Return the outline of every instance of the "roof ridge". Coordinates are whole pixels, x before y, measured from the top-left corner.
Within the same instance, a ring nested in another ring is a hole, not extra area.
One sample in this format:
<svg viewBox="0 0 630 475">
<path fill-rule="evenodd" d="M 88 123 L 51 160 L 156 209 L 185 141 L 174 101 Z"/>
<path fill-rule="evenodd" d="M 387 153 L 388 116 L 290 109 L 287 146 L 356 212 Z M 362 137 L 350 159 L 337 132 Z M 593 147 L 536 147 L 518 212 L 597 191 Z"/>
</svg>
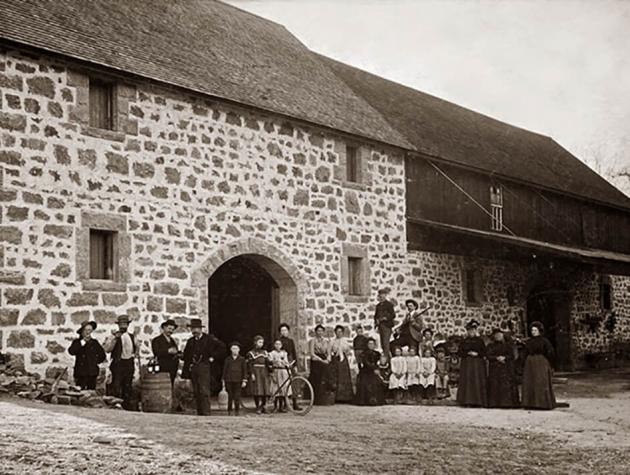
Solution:
<svg viewBox="0 0 630 475">
<path fill-rule="evenodd" d="M 215 3 L 219 3 L 230 8 L 237 10 L 240 12 L 264 21 L 286 29 L 286 28 L 283 24 L 249 11 L 236 6 L 230 3 L 220 0 L 199 0 L 202 1 L 210 1 Z"/>
</svg>

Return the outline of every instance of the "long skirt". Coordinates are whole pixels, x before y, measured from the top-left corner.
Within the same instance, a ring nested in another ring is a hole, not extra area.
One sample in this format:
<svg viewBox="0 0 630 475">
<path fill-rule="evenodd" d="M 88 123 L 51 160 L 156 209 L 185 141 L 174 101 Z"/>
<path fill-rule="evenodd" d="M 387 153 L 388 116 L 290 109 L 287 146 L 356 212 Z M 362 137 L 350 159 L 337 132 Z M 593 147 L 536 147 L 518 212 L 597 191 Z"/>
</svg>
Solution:
<svg viewBox="0 0 630 475">
<path fill-rule="evenodd" d="M 309 381 L 313 387 L 314 393 L 314 405 L 333 405 L 335 401 L 335 394 L 336 386 L 332 376 L 332 372 L 329 364 L 318 361 L 311 360 Z"/>
<path fill-rule="evenodd" d="M 493 361 L 489 363 L 488 378 L 488 406 L 492 408 L 511 408 L 519 406 L 518 390 L 515 379 L 513 364 L 508 361 L 502 363 Z"/>
<path fill-rule="evenodd" d="M 526 358 L 523 374 L 522 399 L 522 405 L 524 408 L 539 409 L 554 409 L 556 405 L 555 397 L 552 384 L 552 369 L 546 357 L 542 355 L 531 355 Z"/>
<path fill-rule="evenodd" d="M 357 389 L 355 401 L 357 405 L 372 406 L 381 405 L 385 404 L 385 397 L 383 381 L 380 377 L 375 374 L 373 369 L 360 369 L 357 380 Z"/>
<path fill-rule="evenodd" d="M 354 397 L 350 368 L 347 358 L 342 361 L 338 356 L 334 356 L 330 364 L 330 370 L 336 386 L 335 402 L 352 402 Z"/>
<path fill-rule="evenodd" d="M 463 357 L 461 364 L 459 378 L 459 384 L 457 394 L 457 401 L 460 405 L 469 406 L 486 407 L 487 405 L 486 365 L 484 359 L 479 357 Z"/>
<path fill-rule="evenodd" d="M 269 387 L 270 383 L 269 372 L 268 368 L 264 365 L 254 365 L 252 369 L 252 376 L 254 376 L 252 381 L 250 376 L 249 392 L 253 396 L 269 396 Z"/>
</svg>

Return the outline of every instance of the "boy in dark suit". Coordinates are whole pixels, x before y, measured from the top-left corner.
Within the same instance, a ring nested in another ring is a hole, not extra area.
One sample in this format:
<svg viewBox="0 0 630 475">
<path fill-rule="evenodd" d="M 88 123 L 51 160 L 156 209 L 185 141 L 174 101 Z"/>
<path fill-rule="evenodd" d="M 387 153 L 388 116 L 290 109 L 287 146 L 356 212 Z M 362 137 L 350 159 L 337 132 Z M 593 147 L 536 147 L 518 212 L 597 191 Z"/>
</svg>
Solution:
<svg viewBox="0 0 630 475">
<path fill-rule="evenodd" d="M 246 385 L 248 378 L 248 373 L 247 364 L 245 358 L 240 355 L 240 345 L 237 341 L 230 344 L 230 350 L 231 354 L 225 360 L 223 370 L 223 379 L 228 395 L 228 415 L 232 415 L 232 410 L 234 405 L 234 414 L 238 416 L 241 404 L 241 391 Z"/>
</svg>

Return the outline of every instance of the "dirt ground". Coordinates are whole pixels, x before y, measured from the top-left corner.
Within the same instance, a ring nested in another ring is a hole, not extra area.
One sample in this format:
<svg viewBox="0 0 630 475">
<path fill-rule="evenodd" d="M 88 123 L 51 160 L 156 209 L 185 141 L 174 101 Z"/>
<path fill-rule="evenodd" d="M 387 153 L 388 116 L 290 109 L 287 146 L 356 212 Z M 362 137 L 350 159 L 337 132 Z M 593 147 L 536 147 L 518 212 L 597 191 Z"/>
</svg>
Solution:
<svg viewBox="0 0 630 475">
<path fill-rule="evenodd" d="M 223 413 L 207 418 L 193 416 L 132 413 L 115 410 L 54 406 L 13 399 L 0 399 L 0 474 L 41 473 L 156 474 L 255 473 L 428 473 L 507 473 L 630 474 L 630 369 L 606 372 L 572 375 L 567 384 L 558 387 L 558 398 L 570 403 L 570 407 L 551 411 L 491 410 L 430 406 L 391 406 L 368 408 L 350 406 L 318 407 L 305 417 L 282 415 L 228 417 Z"/>
</svg>

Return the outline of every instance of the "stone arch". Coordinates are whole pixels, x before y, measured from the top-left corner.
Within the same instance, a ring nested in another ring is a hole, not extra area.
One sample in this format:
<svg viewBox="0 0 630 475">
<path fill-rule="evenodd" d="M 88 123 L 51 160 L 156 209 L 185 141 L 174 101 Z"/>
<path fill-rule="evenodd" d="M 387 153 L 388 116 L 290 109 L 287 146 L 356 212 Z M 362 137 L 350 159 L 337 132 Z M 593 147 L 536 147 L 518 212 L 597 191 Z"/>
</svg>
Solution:
<svg viewBox="0 0 630 475">
<path fill-rule="evenodd" d="M 278 286 L 277 299 L 277 314 L 275 318 L 275 322 L 285 322 L 291 325 L 297 344 L 306 340 L 306 327 L 300 322 L 306 322 L 303 313 L 305 308 L 303 299 L 308 287 L 307 281 L 303 279 L 299 270 L 284 253 L 271 244 L 260 239 L 250 237 L 237 240 L 221 246 L 192 272 L 192 286 L 199 289 L 199 316 L 205 324 L 209 324 L 208 280 L 226 262 L 236 257 L 243 256 L 255 262 L 269 274 Z"/>
</svg>

